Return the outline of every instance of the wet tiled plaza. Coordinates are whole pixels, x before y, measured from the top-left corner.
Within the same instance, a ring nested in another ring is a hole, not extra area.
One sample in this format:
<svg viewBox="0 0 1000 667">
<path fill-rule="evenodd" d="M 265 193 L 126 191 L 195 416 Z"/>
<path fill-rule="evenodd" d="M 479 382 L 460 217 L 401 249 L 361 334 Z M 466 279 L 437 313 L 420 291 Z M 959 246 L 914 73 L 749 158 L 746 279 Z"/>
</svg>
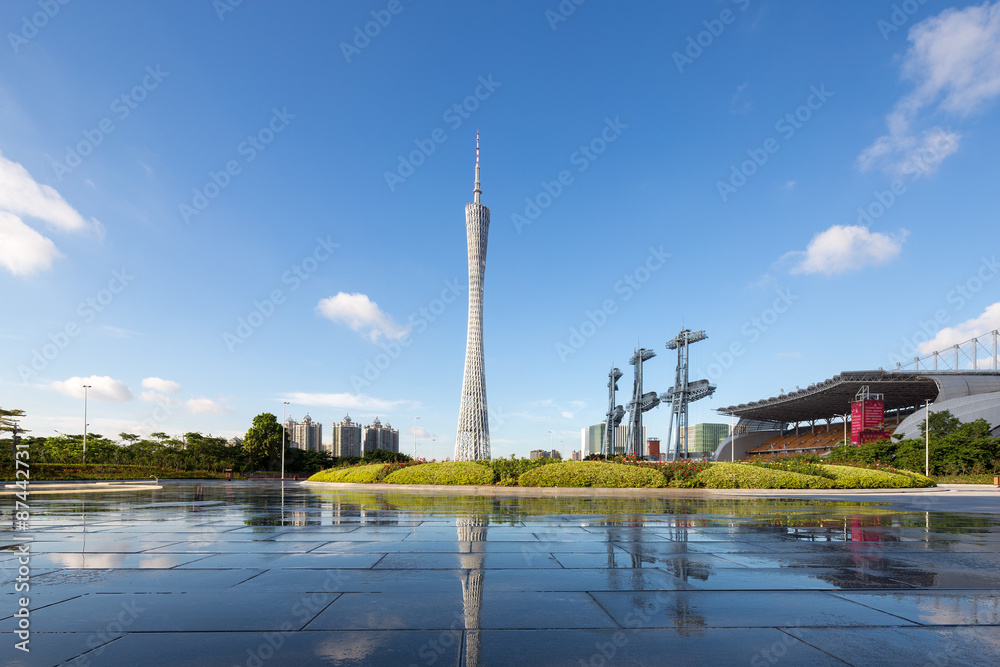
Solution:
<svg viewBox="0 0 1000 667">
<path fill-rule="evenodd" d="M 5 502 L 1 552 L 3 661 L 12 665 L 579 665 L 746 664 L 753 665 L 1000 664 L 1000 493 L 969 498 L 943 493 L 772 499 L 692 494 L 509 497 L 379 490 L 309 488 L 289 482 L 162 482 L 163 489 L 121 493 L 31 497 L 30 654 L 15 650 L 17 553 L 13 549 L 12 499 Z"/>
</svg>

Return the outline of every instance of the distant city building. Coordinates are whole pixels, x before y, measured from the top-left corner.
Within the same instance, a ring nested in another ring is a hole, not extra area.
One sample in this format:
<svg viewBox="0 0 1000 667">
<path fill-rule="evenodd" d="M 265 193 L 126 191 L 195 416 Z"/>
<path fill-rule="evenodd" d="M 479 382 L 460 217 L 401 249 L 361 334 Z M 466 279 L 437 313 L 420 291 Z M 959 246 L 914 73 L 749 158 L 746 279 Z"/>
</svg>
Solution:
<svg viewBox="0 0 1000 667">
<path fill-rule="evenodd" d="M 595 454 L 601 454 L 605 437 L 606 423 L 601 423 L 588 427 L 582 427 L 581 432 L 581 454 L 582 458 Z M 607 454 L 611 456 L 624 454 L 627 443 L 631 441 L 630 437 L 631 429 L 629 424 L 623 423 L 615 427 L 615 452 Z M 646 427 L 644 424 L 642 428 L 643 441 L 645 441 Z"/>
<path fill-rule="evenodd" d="M 372 424 L 364 429 L 364 444 L 363 451 L 366 453 L 378 449 L 390 452 L 399 453 L 399 434 L 398 430 L 394 430 L 388 422 L 383 426 L 377 416 Z"/>
<path fill-rule="evenodd" d="M 337 457 L 362 457 L 363 429 L 361 425 L 352 421 L 347 414 L 345 418 L 339 423 L 333 425 L 332 453 Z"/>
<path fill-rule="evenodd" d="M 615 455 L 622 455 L 626 452 L 627 443 L 631 442 L 631 425 L 627 423 L 621 423 L 615 430 Z M 642 425 L 641 442 L 646 443 L 646 425 Z M 644 457 L 645 452 L 637 452 L 637 456 Z"/>
<path fill-rule="evenodd" d="M 647 457 L 651 460 L 657 461 L 661 460 L 660 443 L 659 438 L 649 438 L 647 441 Z"/>
<path fill-rule="evenodd" d="M 529 454 L 529 459 L 545 459 L 550 458 L 550 450 L 532 450 Z"/>
<path fill-rule="evenodd" d="M 290 447 L 310 451 L 322 451 L 322 424 L 318 422 L 313 422 L 308 412 L 300 423 L 289 417 L 285 425 L 286 433 L 286 444 Z"/>
<path fill-rule="evenodd" d="M 577 450 L 573 450 L 571 453 L 571 457 L 570 460 L 574 461 L 578 461 L 582 460 L 581 451 Z"/>
<path fill-rule="evenodd" d="M 601 454 L 602 446 L 605 437 L 606 427 L 605 422 L 588 427 L 581 428 L 581 454 L 583 458 L 596 454 Z"/>
<path fill-rule="evenodd" d="M 730 424 L 718 423 L 701 423 L 689 426 L 686 428 L 688 458 L 706 458 L 715 452 L 718 446 L 730 433 Z M 678 457 L 683 457 L 685 443 L 681 441 L 678 447 Z"/>
<path fill-rule="evenodd" d="M 550 454 L 550 458 L 555 459 L 561 459 L 561 453 L 557 450 L 552 449 Z"/>
</svg>

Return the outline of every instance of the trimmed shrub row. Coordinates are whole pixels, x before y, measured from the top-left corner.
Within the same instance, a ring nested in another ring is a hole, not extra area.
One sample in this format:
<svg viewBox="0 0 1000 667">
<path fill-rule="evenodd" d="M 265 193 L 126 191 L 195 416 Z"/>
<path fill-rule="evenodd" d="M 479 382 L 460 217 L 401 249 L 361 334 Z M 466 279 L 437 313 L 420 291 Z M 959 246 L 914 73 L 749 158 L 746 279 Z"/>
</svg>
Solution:
<svg viewBox="0 0 1000 667">
<path fill-rule="evenodd" d="M 556 463 L 540 467 L 522 474 L 519 480 L 519 486 L 548 487 L 634 488 L 639 487 L 657 488 L 665 486 L 665 480 L 660 472 L 653 469 L 594 461 Z"/>
<path fill-rule="evenodd" d="M 717 463 L 698 475 L 697 480 L 701 485 L 709 488 L 730 489 L 825 489 L 834 488 L 834 482 L 828 479 L 800 473 L 737 463 Z"/>
<path fill-rule="evenodd" d="M 510 464 L 499 468 L 484 462 L 448 462 L 411 465 L 382 463 L 327 470 L 313 475 L 309 480 L 323 482 L 452 485 L 516 485 L 530 487 L 656 488 L 667 486 L 698 487 L 725 489 L 832 489 L 901 488 L 934 486 L 933 480 L 916 473 L 866 469 L 848 466 L 797 463 L 793 465 L 748 463 L 699 463 L 696 468 L 683 465 L 651 467 L 596 461 L 542 463 L 518 469 Z"/>
</svg>

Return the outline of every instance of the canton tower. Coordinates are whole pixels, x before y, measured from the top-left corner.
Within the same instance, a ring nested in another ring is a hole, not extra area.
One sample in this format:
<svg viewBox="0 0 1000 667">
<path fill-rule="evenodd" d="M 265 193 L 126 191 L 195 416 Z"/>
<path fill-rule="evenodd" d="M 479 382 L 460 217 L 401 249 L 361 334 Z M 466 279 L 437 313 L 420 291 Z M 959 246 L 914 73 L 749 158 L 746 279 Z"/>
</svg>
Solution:
<svg viewBox="0 0 1000 667">
<path fill-rule="evenodd" d="M 490 459 L 490 448 L 482 331 L 484 278 L 490 211 L 480 203 L 479 133 L 477 129 L 474 201 L 465 207 L 468 253 L 469 279 L 469 307 L 467 344 L 464 375 L 455 451 L 455 461 L 470 461 Z"/>
</svg>

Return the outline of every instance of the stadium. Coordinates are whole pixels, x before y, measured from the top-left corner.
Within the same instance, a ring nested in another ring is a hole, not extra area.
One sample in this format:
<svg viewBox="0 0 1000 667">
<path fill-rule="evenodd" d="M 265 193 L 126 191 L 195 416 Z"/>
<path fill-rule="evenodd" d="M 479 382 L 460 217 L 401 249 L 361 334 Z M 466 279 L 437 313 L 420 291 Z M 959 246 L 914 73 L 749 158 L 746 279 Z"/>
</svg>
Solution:
<svg viewBox="0 0 1000 667">
<path fill-rule="evenodd" d="M 711 459 L 721 461 L 748 457 L 777 458 L 797 453 L 824 454 L 843 440 L 858 444 L 894 436 L 905 438 L 922 437 L 921 427 L 929 409 L 932 413 L 946 410 L 963 422 L 985 419 L 993 428 L 992 435 L 1000 435 L 1000 372 L 998 368 L 997 335 L 997 330 L 913 361 L 913 369 L 846 371 L 793 392 L 718 409 L 718 413 L 738 419 L 732 435 L 721 442 Z"/>
</svg>

